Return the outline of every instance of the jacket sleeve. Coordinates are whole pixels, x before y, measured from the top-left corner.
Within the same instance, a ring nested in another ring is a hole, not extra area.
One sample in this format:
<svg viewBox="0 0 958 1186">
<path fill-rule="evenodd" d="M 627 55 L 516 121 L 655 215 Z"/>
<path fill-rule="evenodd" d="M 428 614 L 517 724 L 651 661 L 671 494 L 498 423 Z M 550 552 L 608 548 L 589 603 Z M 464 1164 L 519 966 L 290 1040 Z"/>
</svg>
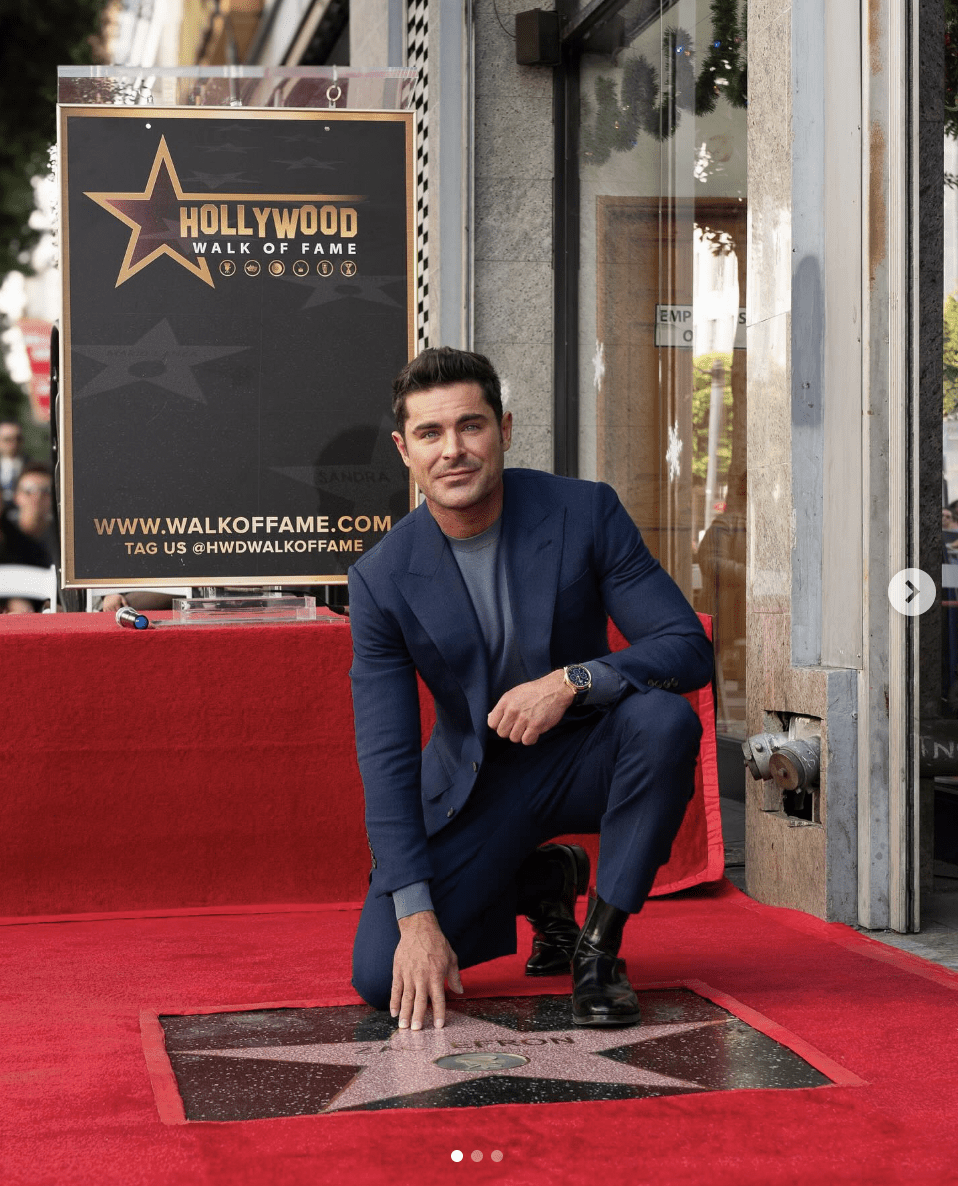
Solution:
<svg viewBox="0 0 958 1186">
<path fill-rule="evenodd" d="M 638 690 L 660 687 L 680 694 L 706 686 L 712 678 L 713 649 L 695 612 L 676 584 L 649 552 L 639 532 L 611 487 L 599 482 L 593 500 L 593 536 L 600 591 L 606 611 L 630 645 L 626 649 L 599 657 Z"/>
<path fill-rule="evenodd" d="M 374 882 L 379 895 L 431 877 L 421 796 L 421 731 L 416 671 L 397 621 L 377 603 L 364 579 L 353 566 L 349 573 L 350 619 L 353 642 L 353 663 L 350 671 L 358 761 L 364 787 L 366 828 L 376 871 Z"/>
</svg>

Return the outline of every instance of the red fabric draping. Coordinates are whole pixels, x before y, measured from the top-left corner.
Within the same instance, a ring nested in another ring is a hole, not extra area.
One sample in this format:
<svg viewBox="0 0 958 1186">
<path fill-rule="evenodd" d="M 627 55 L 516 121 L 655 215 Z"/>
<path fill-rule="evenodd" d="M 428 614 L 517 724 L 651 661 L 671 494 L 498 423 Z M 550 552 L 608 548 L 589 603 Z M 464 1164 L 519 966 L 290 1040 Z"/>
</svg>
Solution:
<svg viewBox="0 0 958 1186">
<path fill-rule="evenodd" d="M 0 799 L 0 916 L 278 902 L 291 903 L 360 900 L 365 892 L 369 863 L 347 675 L 352 650 L 349 626 L 312 623 L 241 627 L 176 627 L 139 631 L 118 628 L 109 614 L 0 617 L 3 675 L 0 681 L 0 766 L 5 790 Z"/>
<path fill-rule="evenodd" d="M 358 901 L 365 893 L 370 858 L 363 823 L 362 789 L 355 757 L 348 675 L 352 645 L 348 625 L 312 623 L 253 627 L 174 627 L 135 632 L 116 627 L 111 615 L 0 616 L 3 662 L 0 683 L 0 916 L 47 915 L 260 904 Z M 696 704 L 706 726 L 698 789 L 668 865 L 656 884 L 659 893 L 721 876 L 722 864 L 710 693 L 701 693 Z"/>
</svg>

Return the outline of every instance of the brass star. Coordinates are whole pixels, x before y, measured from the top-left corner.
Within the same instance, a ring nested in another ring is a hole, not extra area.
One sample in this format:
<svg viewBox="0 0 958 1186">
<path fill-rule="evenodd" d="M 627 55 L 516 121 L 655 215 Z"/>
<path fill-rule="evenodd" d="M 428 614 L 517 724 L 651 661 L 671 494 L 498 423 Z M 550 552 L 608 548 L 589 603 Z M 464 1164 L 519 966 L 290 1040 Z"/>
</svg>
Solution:
<svg viewBox="0 0 958 1186">
<path fill-rule="evenodd" d="M 161 138 L 145 189 L 140 193 L 87 192 L 86 195 L 130 228 L 132 232 L 116 282 L 116 288 L 162 255 L 167 255 L 214 288 L 208 264 L 204 258 L 191 259 L 185 255 L 179 245 L 179 204 L 196 196 L 183 193 L 165 138 Z"/>
</svg>

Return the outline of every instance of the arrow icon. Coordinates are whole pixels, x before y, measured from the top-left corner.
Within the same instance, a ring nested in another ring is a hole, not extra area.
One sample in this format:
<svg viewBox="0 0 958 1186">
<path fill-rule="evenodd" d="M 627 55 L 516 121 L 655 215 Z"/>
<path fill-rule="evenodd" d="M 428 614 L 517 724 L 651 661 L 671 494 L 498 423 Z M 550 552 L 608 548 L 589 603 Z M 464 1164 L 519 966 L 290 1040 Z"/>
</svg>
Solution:
<svg viewBox="0 0 958 1186">
<path fill-rule="evenodd" d="M 917 616 L 924 613 L 934 605 L 937 597 L 937 587 L 934 579 L 921 569 L 909 568 L 899 571 L 890 581 L 888 587 L 888 598 L 893 608 L 899 613 L 905 616 Z"/>
</svg>

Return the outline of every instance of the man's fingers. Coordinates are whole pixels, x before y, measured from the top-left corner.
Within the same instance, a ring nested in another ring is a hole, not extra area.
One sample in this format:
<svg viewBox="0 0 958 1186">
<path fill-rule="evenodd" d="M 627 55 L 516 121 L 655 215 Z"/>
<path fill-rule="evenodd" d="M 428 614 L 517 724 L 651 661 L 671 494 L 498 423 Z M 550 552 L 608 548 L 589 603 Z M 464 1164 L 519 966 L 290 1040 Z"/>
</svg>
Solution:
<svg viewBox="0 0 958 1186">
<path fill-rule="evenodd" d="M 428 988 L 424 985 L 420 985 L 416 991 L 415 1002 L 412 1014 L 411 1030 L 419 1030 L 423 1028 L 428 1004 L 431 997 L 433 1009 L 434 1025 L 441 1027 L 444 1022 L 445 1012 L 445 1001 L 442 983 L 441 979 L 433 982 Z"/>
<path fill-rule="evenodd" d="M 398 976 L 394 975 L 389 1008 L 391 1016 L 394 1018 L 399 1015 L 403 992 L 403 982 Z"/>
<path fill-rule="evenodd" d="M 416 999 L 416 994 L 414 986 L 406 984 L 403 989 L 399 1018 L 399 1028 L 409 1028 L 413 1012 Z"/>
<path fill-rule="evenodd" d="M 450 989 L 458 994 L 462 994 L 464 990 L 462 984 L 457 964 L 453 964 L 447 975 L 447 981 Z"/>
<path fill-rule="evenodd" d="M 441 979 L 438 984 L 434 984 L 432 988 L 432 994 L 433 1023 L 435 1028 L 443 1028 L 445 1020 L 445 998 L 444 987 Z"/>
</svg>

